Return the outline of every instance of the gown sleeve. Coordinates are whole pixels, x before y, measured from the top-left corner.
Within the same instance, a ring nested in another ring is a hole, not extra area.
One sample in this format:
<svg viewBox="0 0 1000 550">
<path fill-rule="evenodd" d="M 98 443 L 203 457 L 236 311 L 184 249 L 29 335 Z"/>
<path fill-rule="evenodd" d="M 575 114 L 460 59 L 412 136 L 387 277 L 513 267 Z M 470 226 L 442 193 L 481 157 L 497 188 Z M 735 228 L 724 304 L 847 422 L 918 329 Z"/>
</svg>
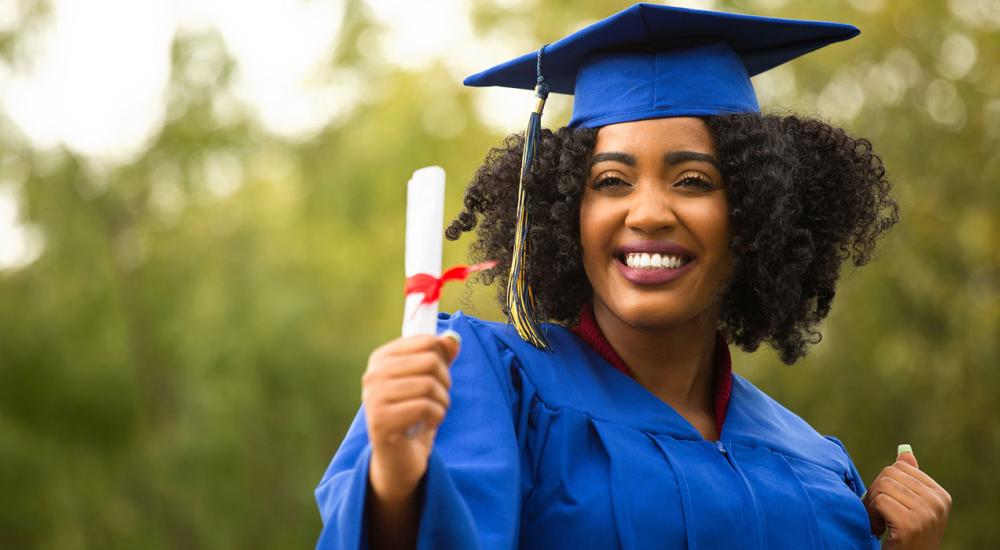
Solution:
<svg viewBox="0 0 1000 550">
<path fill-rule="evenodd" d="M 825 438 L 835 443 L 839 447 L 846 457 L 849 470 L 845 476 L 845 481 L 857 496 L 862 499 L 867 491 L 861 476 L 842 442 L 836 437 L 829 435 L 824 435 Z M 872 534 L 868 541 L 870 550 L 877 550 L 881 547 L 879 538 Z"/>
<path fill-rule="evenodd" d="M 829 435 L 824 435 L 825 438 L 835 443 L 840 448 L 847 460 L 848 470 L 845 481 L 856 495 L 860 498 L 867 492 L 859 472 L 855 466 L 842 442 L 836 437 Z"/>
<path fill-rule="evenodd" d="M 515 427 L 514 412 L 518 400 L 511 382 L 509 356 L 501 359 L 494 336 L 480 323 L 459 313 L 449 317 L 442 315 L 438 324 L 439 332 L 448 329 L 456 330 L 462 337 L 461 351 L 452 365 L 451 405 L 438 431 L 425 475 L 419 487 L 420 512 L 417 549 L 516 548 L 520 513 L 520 453 Z M 359 549 L 368 547 L 365 503 L 368 484 L 368 468 L 371 451 L 362 406 L 315 492 L 324 525 L 317 545 L 317 549 Z"/>
</svg>

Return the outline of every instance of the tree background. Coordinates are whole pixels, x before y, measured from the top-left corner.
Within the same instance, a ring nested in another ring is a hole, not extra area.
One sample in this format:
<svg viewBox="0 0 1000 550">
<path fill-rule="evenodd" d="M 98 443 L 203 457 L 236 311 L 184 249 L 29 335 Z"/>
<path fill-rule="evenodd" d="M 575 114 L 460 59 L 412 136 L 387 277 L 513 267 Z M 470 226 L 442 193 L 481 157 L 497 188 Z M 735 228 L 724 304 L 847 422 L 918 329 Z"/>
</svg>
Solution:
<svg viewBox="0 0 1000 550">
<path fill-rule="evenodd" d="M 389 31 L 367 2 L 344 0 L 333 4 L 343 21 L 314 80 L 335 87 L 354 83 L 339 112 L 308 132 L 292 137 L 269 131 L 249 104 L 226 101 L 238 66 L 221 35 L 210 27 L 173 36 L 162 121 L 131 154 L 109 160 L 64 144 L 37 145 L 0 109 L 0 234 L 21 248 L 0 269 L 0 548 L 299 548 L 313 546 L 321 526 L 312 493 L 359 404 L 360 377 L 371 349 L 399 334 L 406 180 L 417 167 L 438 163 L 449 173 L 447 218 L 458 212 L 464 186 L 490 147 L 525 123 L 532 99 L 523 93 L 523 114 L 499 124 L 483 122 L 489 91 L 463 88 L 447 55 L 416 69 L 397 63 L 390 50 L 377 47 Z M 716 8 L 768 15 L 853 22 L 864 34 L 755 79 L 765 110 L 802 112 L 823 117 L 872 140 L 889 169 L 903 216 L 870 266 L 846 269 L 821 341 L 800 364 L 785 367 L 770 350 L 733 356 L 737 370 L 814 425 L 843 439 L 867 483 L 893 459 L 897 443 L 911 442 L 922 467 L 954 495 L 946 548 L 984 548 L 1000 538 L 1000 478 L 992 470 L 1000 453 L 998 413 L 1000 309 L 997 207 L 1000 188 L 1000 6 L 999 0 L 761 0 L 712 2 Z M 521 54 L 629 5 L 625 2 L 420 2 L 424 10 L 469 8 L 474 32 Z M 28 70 L 39 53 L 34 31 L 52 22 L 54 7 L 44 2 L 7 0 L 8 25 L 0 32 L 0 95 L 12 94 L 9 77 Z M 491 289 L 448 287 L 441 307 L 499 320 Z M 566 124 L 570 102 L 556 97 L 545 114 L 545 126 Z M 467 239 L 445 245 L 445 265 L 464 261 Z M 507 58 L 481 58 L 480 69 Z"/>
</svg>

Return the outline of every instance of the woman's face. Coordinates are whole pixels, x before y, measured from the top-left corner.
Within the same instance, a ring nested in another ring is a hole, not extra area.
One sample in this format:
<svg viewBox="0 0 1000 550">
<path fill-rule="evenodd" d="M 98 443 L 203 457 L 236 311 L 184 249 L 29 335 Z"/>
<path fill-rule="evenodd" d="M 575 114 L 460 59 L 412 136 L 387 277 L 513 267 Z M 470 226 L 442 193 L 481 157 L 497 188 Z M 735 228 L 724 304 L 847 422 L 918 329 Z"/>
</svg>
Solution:
<svg viewBox="0 0 1000 550">
<path fill-rule="evenodd" d="M 717 318 L 719 297 L 733 269 L 727 196 L 718 166 L 715 145 L 705 124 L 698 118 L 661 118 L 605 126 L 599 130 L 581 203 L 580 224 L 584 268 L 594 291 L 595 307 L 605 306 L 615 317 L 635 328 L 650 330 L 666 328 L 691 321 L 713 322 Z"/>
</svg>

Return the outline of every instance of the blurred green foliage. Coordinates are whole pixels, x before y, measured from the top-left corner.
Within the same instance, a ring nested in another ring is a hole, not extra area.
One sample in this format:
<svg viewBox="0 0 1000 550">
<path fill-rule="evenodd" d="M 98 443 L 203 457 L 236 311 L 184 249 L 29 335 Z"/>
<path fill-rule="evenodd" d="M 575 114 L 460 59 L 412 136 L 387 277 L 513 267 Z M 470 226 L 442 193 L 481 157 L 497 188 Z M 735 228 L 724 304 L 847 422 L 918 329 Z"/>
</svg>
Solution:
<svg viewBox="0 0 1000 550">
<path fill-rule="evenodd" d="M 414 168 L 437 163 L 449 171 L 448 215 L 458 212 L 463 186 L 499 135 L 476 119 L 473 90 L 463 89 L 441 64 L 419 73 L 374 66 L 359 44 L 373 24 L 364 4 L 350 0 L 332 64 L 359 73 L 373 97 L 307 142 L 284 140 L 265 134 L 246 111 L 220 122 L 211 105 L 232 74 L 233 62 L 225 59 L 210 85 L 184 77 L 193 52 L 225 49 L 213 33 L 181 36 L 175 42 L 168 121 L 144 153 L 124 166 L 101 166 L 67 151 L 37 151 L 0 116 L 0 176 L 21 189 L 21 219 L 42 230 L 46 244 L 41 257 L 26 267 L 0 272 L 0 548 L 298 548 L 312 546 L 321 526 L 311 494 L 359 405 L 359 378 L 371 349 L 398 334 L 401 308 L 404 184 Z M 846 268 L 822 341 L 801 364 L 785 368 L 770 351 L 735 355 L 736 368 L 825 433 L 841 436 L 867 482 L 894 459 L 896 443 L 912 443 L 923 468 L 953 494 L 954 506 L 946 538 L 948 548 L 983 548 L 1000 538 L 1000 477 L 991 473 L 1000 453 L 1000 430 L 994 423 L 998 409 L 1000 310 L 997 212 L 1000 192 L 1000 28 L 976 20 L 975 9 L 1000 11 L 998 1 L 780 1 L 720 3 L 719 7 L 780 16 L 853 21 L 865 31 L 861 38 L 798 61 L 776 81 L 759 83 L 766 108 L 815 114 L 822 103 L 857 110 L 844 124 L 852 133 L 870 138 L 890 169 L 903 220 L 885 239 L 876 262 L 860 270 Z M 476 3 L 473 21 L 483 30 L 517 19 L 541 43 L 626 6 L 624 1 L 508 6 Z M 447 289 L 442 307 L 498 319 L 492 289 Z M 458 136 L 443 138 L 428 130 L 425 105 L 444 96 L 465 125 Z M 216 166 L 236 166 L 236 191 L 219 194 L 209 181 Z M 974 46 L 975 63 L 964 71 L 945 42 L 956 36 Z M 462 262 L 468 238 L 445 246 L 445 264 Z M 0 54 L 8 61 L 18 53 L 16 33 L 0 36 Z M 545 114 L 548 126 L 566 121 L 566 102 Z M 44 5 L 29 4 L 22 17 L 45 17 Z"/>
</svg>

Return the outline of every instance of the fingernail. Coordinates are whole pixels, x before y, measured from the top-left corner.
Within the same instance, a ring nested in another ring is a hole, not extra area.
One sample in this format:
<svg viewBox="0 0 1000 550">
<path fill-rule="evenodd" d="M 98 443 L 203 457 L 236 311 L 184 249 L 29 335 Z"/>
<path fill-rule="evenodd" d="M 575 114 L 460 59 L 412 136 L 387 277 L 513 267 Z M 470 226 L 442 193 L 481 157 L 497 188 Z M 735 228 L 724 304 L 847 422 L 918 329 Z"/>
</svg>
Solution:
<svg viewBox="0 0 1000 550">
<path fill-rule="evenodd" d="M 461 344 L 462 339 L 459 333 L 450 329 L 443 332 L 440 336 L 452 338 L 456 343 Z"/>
<path fill-rule="evenodd" d="M 901 454 L 905 453 L 909 453 L 913 454 L 912 448 L 911 445 L 907 444 L 901 444 L 898 446 L 897 455 L 897 459 Z"/>
</svg>

